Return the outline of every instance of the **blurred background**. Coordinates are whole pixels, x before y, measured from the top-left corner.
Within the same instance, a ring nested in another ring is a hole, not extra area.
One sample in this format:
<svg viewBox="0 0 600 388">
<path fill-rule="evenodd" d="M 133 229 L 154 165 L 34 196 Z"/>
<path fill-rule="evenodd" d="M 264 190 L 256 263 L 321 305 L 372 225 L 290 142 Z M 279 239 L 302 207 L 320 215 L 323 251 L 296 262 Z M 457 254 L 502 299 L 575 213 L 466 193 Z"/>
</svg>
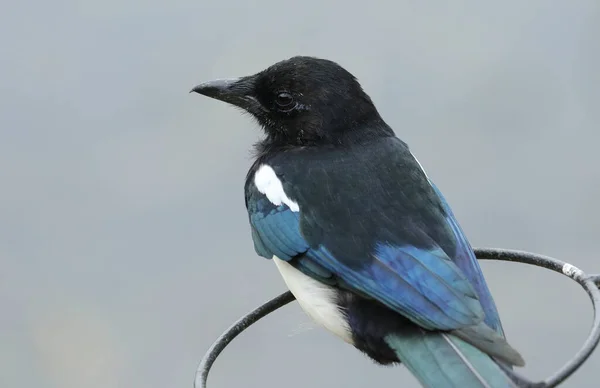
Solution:
<svg viewBox="0 0 600 388">
<path fill-rule="evenodd" d="M 214 339 L 235 319 L 286 288 L 274 265 L 254 254 L 243 198 L 243 180 L 251 162 L 250 147 L 261 134 L 253 122 L 228 105 L 187 92 L 203 80 L 249 74 L 295 54 L 313 55 L 335 60 L 357 76 L 398 136 L 405 140 L 447 197 L 473 245 L 531 250 L 566 260 L 590 272 L 599 272 L 600 194 L 600 2 L 595 0 L 562 2 L 546 0 L 483 2 L 351 1 L 305 0 L 301 2 L 262 1 L 244 3 L 231 0 L 115 1 L 36 0 L 3 3 L 0 22 L 0 386 L 57 388 L 136 387 L 192 387 L 196 366 Z M 257 324 L 233 342 L 215 364 L 209 382 L 210 387 L 418 387 L 404 367 L 382 368 L 309 321 L 295 302 Z M 528 360 L 524 375 L 538 380 L 554 372 L 575 353 L 588 333 L 592 314 L 587 296 L 575 283 L 555 273 L 522 265 L 484 262 L 483 268 L 501 313 L 509 340 Z M 564 386 L 597 388 L 600 350 Z"/>
</svg>

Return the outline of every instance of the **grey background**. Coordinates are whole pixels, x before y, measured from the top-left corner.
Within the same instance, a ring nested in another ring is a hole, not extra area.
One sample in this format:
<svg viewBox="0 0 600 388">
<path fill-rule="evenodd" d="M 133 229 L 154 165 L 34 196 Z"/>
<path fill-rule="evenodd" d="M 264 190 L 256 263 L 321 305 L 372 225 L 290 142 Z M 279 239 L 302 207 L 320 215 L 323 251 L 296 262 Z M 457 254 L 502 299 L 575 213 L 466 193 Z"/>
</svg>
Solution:
<svg viewBox="0 0 600 388">
<path fill-rule="evenodd" d="M 302 53 L 337 60 L 358 77 L 388 122 L 411 148 L 447 197 L 473 245 L 526 249 L 565 259 L 589 272 L 600 272 L 598 256 L 600 135 L 600 2 L 570 1 L 436 2 L 261 1 L 254 4 L 228 0 L 120 1 L 114 0 L 4 2 L 0 22 L 0 387 L 191 387 L 196 365 L 212 341 L 236 318 L 285 288 L 273 264 L 254 255 L 243 200 L 243 179 L 251 162 L 249 149 L 260 133 L 250 120 L 224 104 L 187 93 L 198 81 L 253 73 L 281 59 Z M 378 368 L 355 350 L 311 324 L 295 303 L 269 317 L 236 340 L 214 365 L 210 387 L 409 387 L 417 384 L 404 368 Z M 577 350 L 589 331 L 591 311 L 585 292 L 560 275 L 515 264 L 483 263 L 485 273 L 500 309 L 510 341 L 528 360 L 525 375 L 540 379 L 556 370 Z M 564 386 L 597 387 L 600 351 Z"/>
</svg>

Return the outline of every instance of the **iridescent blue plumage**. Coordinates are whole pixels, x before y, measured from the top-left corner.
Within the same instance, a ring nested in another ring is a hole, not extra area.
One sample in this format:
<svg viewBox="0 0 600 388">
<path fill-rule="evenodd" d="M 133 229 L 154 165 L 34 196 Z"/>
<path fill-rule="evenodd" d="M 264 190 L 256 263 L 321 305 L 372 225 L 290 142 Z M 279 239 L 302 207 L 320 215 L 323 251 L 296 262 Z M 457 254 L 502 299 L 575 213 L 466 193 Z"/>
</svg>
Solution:
<svg viewBox="0 0 600 388">
<path fill-rule="evenodd" d="M 446 214 L 446 221 L 450 226 L 457 243 L 454 258 L 454 262 L 462 271 L 469 280 L 479 295 L 480 302 L 485 312 L 485 323 L 502 335 L 504 335 L 499 315 L 490 291 L 484 278 L 480 267 L 472 248 L 446 200 L 442 193 L 433 182 L 429 182 L 443 205 L 444 210 Z"/>
<path fill-rule="evenodd" d="M 290 260 L 302 254 L 301 268 L 322 278 L 329 277 L 334 273 L 349 286 L 362 293 L 378 299 L 390 307 L 401 312 L 420 325 L 426 328 L 448 330 L 476 324 L 483 319 L 484 314 L 476 293 L 471 284 L 452 260 L 439 247 L 434 249 L 423 249 L 408 245 L 398 246 L 378 243 L 372 253 L 359 268 L 352 268 L 335 258 L 327 248 L 322 246 L 311 249 L 300 233 L 299 224 L 299 213 L 292 212 L 286 205 L 274 206 L 265 198 L 261 198 L 251 210 L 250 220 L 253 227 L 253 234 L 257 252 L 262 256 L 270 258 L 274 255 L 283 260 Z M 469 246 L 456 246 L 461 255 L 469 256 L 463 252 Z M 472 264 L 468 263 L 466 267 L 470 268 Z"/>
</svg>

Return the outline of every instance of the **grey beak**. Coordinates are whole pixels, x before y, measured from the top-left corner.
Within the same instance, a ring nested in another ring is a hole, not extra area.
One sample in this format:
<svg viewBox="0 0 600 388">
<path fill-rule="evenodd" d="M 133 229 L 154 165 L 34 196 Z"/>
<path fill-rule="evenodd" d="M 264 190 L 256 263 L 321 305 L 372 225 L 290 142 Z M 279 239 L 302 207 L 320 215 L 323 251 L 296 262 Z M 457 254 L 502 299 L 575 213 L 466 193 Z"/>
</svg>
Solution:
<svg viewBox="0 0 600 388">
<path fill-rule="evenodd" d="M 194 87 L 190 92 L 194 92 L 200 94 L 240 107 L 252 113 L 256 113 L 256 109 L 264 110 L 257 100 L 254 96 L 254 77 L 240 77 L 242 78 L 221 79 L 205 82 Z"/>
<path fill-rule="evenodd" d="M 206 82 L 200 84 L 194 87 L 190 92 L 194 92 L 205 95 L 209 97 L 218 98 L 218 96 L 222 94 L 227 92 L 232 86 L 241 80 L 241 78 L 233 78 L 229 79 L 219 79 Z"/>
</svg>

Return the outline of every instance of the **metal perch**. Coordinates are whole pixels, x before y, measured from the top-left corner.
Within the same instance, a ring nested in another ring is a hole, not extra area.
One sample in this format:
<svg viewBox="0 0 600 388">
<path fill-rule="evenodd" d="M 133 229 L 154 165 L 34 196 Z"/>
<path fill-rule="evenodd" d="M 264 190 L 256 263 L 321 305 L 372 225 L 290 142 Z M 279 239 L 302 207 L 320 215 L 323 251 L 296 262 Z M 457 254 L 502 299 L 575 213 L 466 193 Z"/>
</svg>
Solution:
<svg viewBox="0 0 600 388">
<path fill-rule="evenodd" d="M 479 260 L 496 260 L 525 263 L 549 269 L 563 274 L 579 283 L 586 291 L 590 297 L 594 311 L 593 324 L 589 335 L 582 347 L 563 367 L 551 376 L 540 382 L 531 382 L 513 371 L 507 370 L 514 378 L 522 387 L 555 387 L 572 375 L 588 358 L 597 346 L 600 340 L 600 275 L 588 275 L 575 266 L 547 256 L 522 251 L 488 248 L 475 248 L 475 254 Z M 247 328 L 265 316 L 294 300 L 294 296 L 288 291 L 276 297 L 239 319 L 216 340 L 202 359 L 197 369 L 194 385 L 195 388 L 206 388 L 207 378 L 211 367 L 218 356 L 233 339 Z"/>
</svg>

